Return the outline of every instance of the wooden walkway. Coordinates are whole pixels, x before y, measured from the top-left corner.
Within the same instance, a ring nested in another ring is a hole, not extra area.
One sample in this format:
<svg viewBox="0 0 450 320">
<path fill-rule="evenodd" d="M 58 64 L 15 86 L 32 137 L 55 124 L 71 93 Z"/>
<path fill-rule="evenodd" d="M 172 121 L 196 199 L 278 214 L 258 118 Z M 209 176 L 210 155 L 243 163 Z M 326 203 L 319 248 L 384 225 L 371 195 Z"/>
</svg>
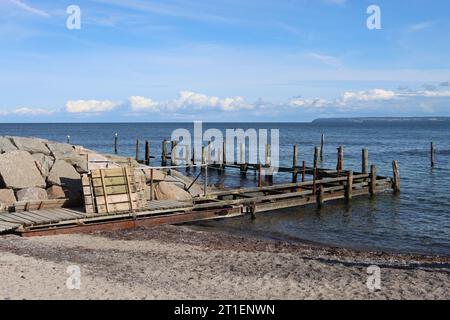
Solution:
<svg viewBox="0 0 450 320">
<path fill-rule="evenodd" d="M 149 226 L 190 222 L 202 220 L 234 217 L 249 214 L 255 219 L 256 213 L 316 203 L 319 207 L 328 201 L 343 199 L 349 201 L 352 197 L 372 195 L 392 189 L 394 184 L 391 178 L 361 174 L 349 172 L 339 174 L 347 176 L 336 176 L 334 172 L 329 172 L 327 177 L 317 180 L 260 187 L 219 191 L 210 193 L 205 197 L 195 198 L 191 201 L 180 201 L 170 200 L 150 201 L 144 210 L 109 214 L 87 214 L 79 210 L 61 208 L 24 211 L 0 214 L 0 232 L 14 232 L 24 236 L 50 235 L 64 233 L 91 232 L 103 230 L 134 228 L 140 226 Z"/>
</svg>

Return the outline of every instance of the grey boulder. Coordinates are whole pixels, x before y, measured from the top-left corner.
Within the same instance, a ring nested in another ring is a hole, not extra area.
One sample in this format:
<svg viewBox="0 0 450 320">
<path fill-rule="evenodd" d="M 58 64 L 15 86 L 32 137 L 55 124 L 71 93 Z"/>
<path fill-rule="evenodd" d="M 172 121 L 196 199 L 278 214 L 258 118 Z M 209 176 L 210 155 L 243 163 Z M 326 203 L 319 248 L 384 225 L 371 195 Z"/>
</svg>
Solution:
<svg viewBox="0 0 450 320">
<path fill-rule="evenodd" d="M 42 153 L 46 155 L 50 155 L 50 150 L 46 147 L 45 142 L 47 140 L 33 138 L 17 137 L 11 137 L 12 140 L 15 145 L 19 150 L 26 151 L 32 154 L 37 153 Z"/>
<path fill-rule="evenodd" d="M 45 181 L 38 169 L 32 156 L 28 152 L 22 151 L 13 151 L 0 155 L 0 182 L 4 187 L 12 189 L 21 189 L 31 187 L 45 187 L 46 185 Z"/>
<path fill-rule="evenodd" d="M 46 200 L 48 199 L 46 190 L 41 188 L 32 187 L 30 188 L 25 188 L 20 190 L 16 192 L 17 200 L 20 201 L 27 201 L 42 200 Z"/>
<path fill-rule="evenodd" d="M 14 145 L 9 138 L 5 137 L 0 137 L 0 154 L 3 153 L 4 153 L 17 150 L 17 149 Z"/>
<path fill-rule="evenodd" d="M 41 153 L 37 153 L 32 155 L 32 156 L 36 163 L 39 170 L 44 178 L 48 176 L 52 166 L 54 162 L 54 160 L 52 157 L 45 155 Z"/>
</svg>

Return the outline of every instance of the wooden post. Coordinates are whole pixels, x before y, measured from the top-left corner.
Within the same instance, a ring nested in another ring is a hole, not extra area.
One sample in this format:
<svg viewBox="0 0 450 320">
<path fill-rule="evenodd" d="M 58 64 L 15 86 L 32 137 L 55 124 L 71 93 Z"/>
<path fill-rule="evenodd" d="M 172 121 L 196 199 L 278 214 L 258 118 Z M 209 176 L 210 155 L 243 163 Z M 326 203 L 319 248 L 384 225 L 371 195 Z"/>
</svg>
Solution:
<svg viewBox="0 0 450 320">
<path fill-rule="evenodd" d="M 320 184 L 318 189 L 317 200 L 318 207 L 319 209 L 323 207 L 324 201 L 324 189 L 322 184 Z"/>
<path fill-rule="evenodd" d="M 177 156 L 176 152 L 177 142 L 178 141 L 175 140 L 171 141 L 171 165 L 177 165 Z"/>
<path fill-rule="evenodd" d="M 136 158 L 135 158 L 138 163 L 139 161 L 139 138 L 137 138 L 136 141 Z"/>
<path fill-rule="evenodd" d="M 256 219 L 256 206 L 253 202 L 253 204 L 249 206 L 250 213 L 251 215 L 251 219 L 254 220 Z"/>
<path fill-rule="evenodd" d="M 323 161 L 324 149 L 325 138 L 324 134 L 322 134 L 321 139 L 320 154 L 320 160 Z"/>
<path fill-rule="evenodd" d="M 154 179 L 153 181 L 154 174 L 153 169 L 150 169 L 150 200 L 153 200 L 154 198 Z"/>
<path fill-rule="evenodd" d="M 212 163 L 211 154 L 211 141 L 209 141 L 207 147 L 207 164 L 211 164 Z"/>
<path fill-rule="evenodd" d="M 435 147 L 433 142 L 431 142 L 431 168 L 434 168 L 435 166 Z"/>
<path fill-rule="evenodd" d="M 393 189 L 396 193 L 400 192 L 400 177 L 399 172 L 398 161 L 394 160 L 392 164 L 393 170 Z"/>
<path fill-rule="evenodd" d="M 313 171 L 313 188 L 312 192 L 314 192 L 311 194 L 315 195 L 317 190 L 315 189 L 317 188 L 316 184 L 317 172 L 317 168 L 314 168 Z"/>
<path fill-rule="evenodd" d="M 377 173 L 377 169 L 376 165 L 372 165 L 371 168 L 370 177 L 369 192 L 371 196 L 375 195 L 376 191 Z"/>
<path fill-rule="evenodd" d="M 146 140 L 145 143 L 145 164 L 148 166 L 150 163 L 150 148 L 148 140 Z"/>
<path fill-rule="evenodd" d="M 298 144 L 294 145 L 293 160 L 293 166 L 292 164 L 293 170 L 292 179 L 292 183 L 297 183 L 298 171 Z"/>
<path fill-rule="evenodd" d="M 167 141 L 165 138 L 162 143 L 162 153 L 161 160 L 162 158 L 161 164 L 162 166 L 166 166 L 167 162 Z"/>
<path fill-rule="evenodd" d="M 369 171 L 369 160 L 368 149 L 362 149 L 362 172 L 363 174 L 367 174 Z"/>
<path fill-rule="evenodd" d="M 114 153 L 117 154 L 118 152 L 118 133 L 115 133 L 114 142 Z"/>
<path fill-rule="evenodd" d="M 270 144 L 266 144 L 266 148 L 265 161 L 265 165 L 266 167 L 270 167 L 271 164 L 270 164 L 271 146 Z"/>
<path fill-rule="evenodd" d="M 320 151 L 319 147 L 315 147 L 314 154 L 314 168 L 318 168 L 319 164 L 319 161 Z"/>
<path fill-rule="evenodd" d="M 344 147 L 340 146 L 338 148 L 338 157 L 336 170 L 339 172 L 341 172 L 342 171 L 344 166 L 344 161 L 343 148 Z"/>
<path fill-rule="evenodd" d="M 202 155 L 201 164 L 203 164 L 201 165 L 206 164 L 206 150 L 205 146 L 202 145 Z"/>
<path fill-rule="evenodd" d="M 223 151 L 222 160 L 222 165 L 223 169 L 225 169 L 227 161 L 226 147 L 226 143 L 224 140 L 223 144 L 223 148 L 222 153 Z"/>
<path fill-rule="evenodd" d="M 306 170 L 306 161 L 303 161 L 302 166 L 302 182 L 305 182 Z"/>
<path fill-rule="evenodd" d="M 204 178 L 204 194 L 205 198 L 207 196 L 208 180 L 208 164 L 205 165 Z"/>
<path fill-rule="evenodd" d="M 348 173 L 347 178 L 347 182 L 345 192 L 345 197 L 348 202 L 352 200 L 353 181 L 353 171 L 350 170 Z"/>
<path fill-rule="evenodd" d="M 258 164 L 258 187 L 261 188 L 262 186 L 262 164 Z"/>
</svg>

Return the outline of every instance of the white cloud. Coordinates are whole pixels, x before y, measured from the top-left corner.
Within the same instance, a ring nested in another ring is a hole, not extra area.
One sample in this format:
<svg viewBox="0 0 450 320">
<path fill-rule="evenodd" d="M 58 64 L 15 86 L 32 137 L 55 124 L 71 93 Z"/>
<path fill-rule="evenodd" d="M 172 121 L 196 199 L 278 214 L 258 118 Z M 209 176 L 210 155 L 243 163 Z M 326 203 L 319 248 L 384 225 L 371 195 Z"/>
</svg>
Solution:
<svg viewBox="0 0 450 320">
<path fill-rule="evenodd" d="M 166 101 L 156 102 L 151 99 L 139 96 L 134 96 L 129 98 L 131 109 L 136 112 L 143 111 L 157 112 L 164 111 L 172 111 L 185 110 L 189 111 L 196 110 L 212 110 L 233 111 L 245 109 L 253 109 L 255 105 L 247 102 L 241 97 L 231 97 L 221 98 L 214 96 L 210 96 L 203 94 L 190 91 L 181 91 L 177 99 Z"/>
<path fill-rule="evenodd" d="M 312 108 L 321 109 L 326 108 L 329 104 L 330 103 L 326 100 L 321 98 L 309 99 L 305 99 L 299 97 L 293 98 L 288 102 L 288 106 L 296 108 L 297 108 L 314 109 Z"/>
<path fill-rule="evenodd" d="M 20 0 L 10 0 L 11 3 L 24 10 L 35 15 L 41 16 L 42 17 L 46 17 L 46 18 L 50 17 L 50 14 L 42 10 L 32 7 Z"/>
<path fill-rule="evenodd" d="M 138 112 L 141 111 L 148 111 L 155 112 L 159 111 L 159 107 L 157 102 L 154 102 L 152 99 L 148 99 L 141 96 L 133 96 L 129 98 L 129 100 L 132 111 Z"/>
<path fill-rule="evenodd" d="M 66 111 L 70 113 L 96 113 L 110 111 L 118 107 L 121 104 L 119 103 L 108 100 L 99 101 L 97 100 L 77 100 L 75 101 L 71 100 L 66 102 Z"/>
<path fill-rule="evenodd" d="M 56 111 L 49 110 L 47 109 L 37 108 L 22 107 L 12 110 L 0 110 L 0 115 L 4 116 L 11 115 L 29 115 L 33 116 L 40 115 L 50 115 L 54 113 Z"/>
<path fill-rule="evenodd" d="M 339 100 L 344 104 L 354 101 L 364 102 L 371 101 L 376 101 L 391 100 L 396 98 L 396 93 L 392 91 L 381 89 L 371 89 L 371 90 L 355 92 L 344 92 Z"/>
</svg>

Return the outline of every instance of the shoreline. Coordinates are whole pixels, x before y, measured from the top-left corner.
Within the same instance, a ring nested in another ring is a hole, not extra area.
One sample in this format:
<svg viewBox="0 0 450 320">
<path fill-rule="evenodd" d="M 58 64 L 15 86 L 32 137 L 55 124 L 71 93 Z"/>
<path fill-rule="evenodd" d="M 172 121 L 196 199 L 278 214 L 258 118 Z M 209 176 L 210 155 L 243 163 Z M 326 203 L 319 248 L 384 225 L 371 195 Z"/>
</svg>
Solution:
<svg viewBox="0 0 450 320">
<path fill-rule="evenodd" d="M 0 299 L 251 299 L 450 299 L 450 259 L 442 257 L 421 256 L 378 252 L 361 252 L 343 248 L 296 244 L 280 241 L 238 236 L 219 232 L 198 231 L 185 225 L 147 228 L 35 238 L 21 238 L 9 235 L 0 237 Z M 82 290 L 68 290 L 65 285 L 67 277 L 66 268 L 71 265 L 79 265 L 82 276 Z M 367 266 L 378 265 L 381 269 L 381 290 L 371 292 L 367 287 Z"/>
<path fill-rule="evenodd" d="M 373 247 L 354 247 L 305 239 L 297 237 L 281 236 L 280 237 L 274 236 L 267 236 L 259 234 L 259 232 L 254 232 L 251 234 L 244 235 L 241 231 L 237 231 L 231 228 L 224 228 L 216 229 L 217 226 L 211 226 L 205 225 L 209 222 L 207 221 L 189 224 L 184 225 L 195 231 L 201 231 L 222 234 L 226 234 L 240 238 L 255 238 L 263 241 L 284 243 L 289 245 L 301 247 L 305 246 L 320 249 L 334 249 L 350 251 L 363 254 L 368 253 L 381 254 L 393 256 L 404 256 L 431 259 L 435 258 L 440 259 L 446 259 L 450 261 L 450 255 L 417 252 L 413 251 L 406 251 Z"/>
</svg>

